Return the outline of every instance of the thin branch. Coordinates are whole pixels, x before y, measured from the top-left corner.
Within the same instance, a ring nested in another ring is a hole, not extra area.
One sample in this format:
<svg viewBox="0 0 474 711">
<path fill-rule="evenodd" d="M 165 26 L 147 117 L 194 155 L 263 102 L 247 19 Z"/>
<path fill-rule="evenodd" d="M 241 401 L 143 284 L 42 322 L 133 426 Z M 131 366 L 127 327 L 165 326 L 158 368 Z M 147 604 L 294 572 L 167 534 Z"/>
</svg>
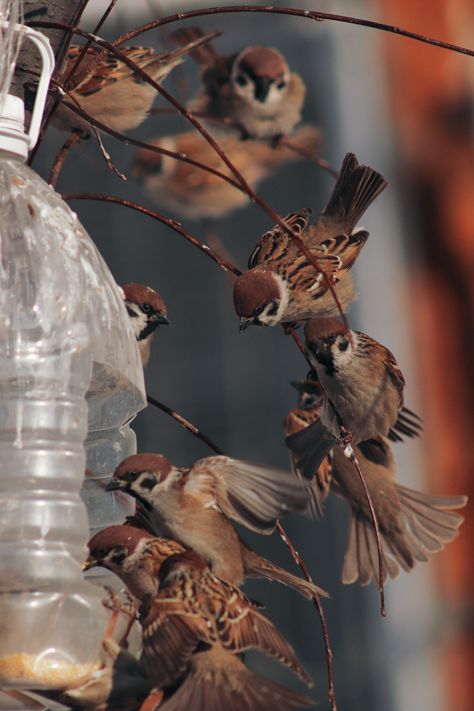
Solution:
<svg viewBox="0 0 474 711">
<path fill-rule="evenodd" d="M 94 193 L 76 193 L 72 194 L 63 194 L 62 197 L 65 201 L 78 200 L 92 200 L 104 202 L 108 202 L 124 206 L 142 213 L 155 219 L 162 223 L 182 236 L 208 256 L 221 267 L 224 271 L 233 273 L 236 276 L 240 276 L 241 272 L 234 265 L 223 258 L 210 247 L 200 241 L 189 232 L 183 228 L 179 222 L 135 202 L 119 197 Z"/>
<path fill-rule="evenodd" d="M 352 446 L 348 445 L 344 449 L 344 455 L 348 458 L 355 468 L 364 490 L 365 495 L 369 508 L 372 520 L 374 526 L 377 546 L 379 574 L 378 581 L 378 588 L 380 596 L 380 613 L 385 618 L 387 614 L 385 606 L 384 585 L 384 569 L 380 530 L 377 516 L 375 511 L 370 493 L 359 463 Z"/>
<path fill-rule="evenodd" d="M 333 662 L 333 654 L 330 642 L 328 629 L 326 620 L 320 597 L 319 595 L 314 595 L 313 600 L 319 616 L 321 624 L 326 655 L 328 682 L 328 696 L 332 711 L 337 711 L 334 685 Z M 291 541 L 281 523 L 278 520 L 276 527 L 281 538 L 288 548 L 295 563 L 300 569 L 308 582 L 313 583 L 313 580 L 303 560 Z"/>
<path fill-rule="evenodd" d="M 250 200 L 264 210 L 297 245 L 310 264 L 314 267 L 317 272 L 322 274 L 323 279 L 335 302 L 346 330 L 349 330 L 347 319 L 344 313 L 333 283 L 324 270 L 320 266 L 316 257 L 312 254 L 296 231 L 284 221 L 282 217 L 254 192 L 245 179 L 229 159 L 219 145 L 202 126 L 197 119 L 154 79 L 123 52 L 117 49 L 113 44 L 80 29 L 75 27 L 75 33 L 87 39 L 91 39 L 100 46 L 104 47 L 116 56 L 147 83 L 154 88 L 191 123 L 209 144 L 233 174 Z M 61 23 L 43 22 L 38 21 L 30 25 L 40 27 L 46 26 L 55 28 L 58 24 L 62 28 Z"/>
<path fill-rule="evenodd" d="M 48 181 L 50 186 L 54 189 L 56 188 L 57 182 L 66 157 L 71 149 L 81 138 L 81 131 L 74 131 L 67 139 L 61 148 L 52 167 Z"/>
<path fill-rule="evenodd" d="M 217 14 L 240 13 L 257 13 L 274 14 L 294 16 L 309 19 L 315 21 L 322 21 L 327 20 L 356 25 L 395 34 L 417 41 L 474 57 L 474 50 L 406 30 L 397 26 L 349 16 L 295 8 L 268 6 L 242 5 L 231 5 L 223 7 L 214 7 L 179 13 L 150 22 L 136 29 L 123 34 L 115 40 L 114 44 L 118 45 L 128 42 L 144 32 L 178 21 Z"/>
<path fill-rule="evenodd" d="M 282 138 L 278 143 L 285 146 L 294 152 L 306 158 L 323 170 L 329 173 L 333 177 L 337 179 L 339 174 L 329 163 L 329 162 L 314 155 L 308 150 L 303 147 L 298 146 L 286 137 Z"/>
<path fill-rule="evenodd" d="M 326 655 L 328 679 L 328 696 L 331 706 L 331 711 L 337 711 L 334 685 L 333 664 L 333 654 L 330 642 L 327 624 L 320 596 L 316 594 L 313 598 L 314 603 L 320 619 Z M 209 438 L 185 418 L 174 410 L 147 394 L 147 402 L 153 405 L 167 414 L 177 421 L 177 422 L 205 444 L 218 455 L 224 455 L 224 452 Z M 303 560 L 283 527 L 279 521 L 276 522 L 276 528 L 282 540 L 287 547 L 295 563 L 299 568 L 308 582 L 313 583 L 313 580 Z"/>
</svg>

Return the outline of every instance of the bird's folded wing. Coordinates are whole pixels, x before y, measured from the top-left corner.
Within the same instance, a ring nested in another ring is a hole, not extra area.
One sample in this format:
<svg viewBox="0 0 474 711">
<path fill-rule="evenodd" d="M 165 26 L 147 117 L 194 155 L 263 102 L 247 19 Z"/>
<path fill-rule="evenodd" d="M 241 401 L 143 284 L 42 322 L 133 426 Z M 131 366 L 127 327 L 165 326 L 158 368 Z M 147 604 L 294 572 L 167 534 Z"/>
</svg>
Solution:
<svg viewBox="0 0 474 711">
<path fill-rule="evenodd" d="M 207 499 L 206 506 L 215 506 L 228 517 L 258 533 L 269 534 L 273 531 L 277 521 L 281 516 L 292 511 L 304 510 L 308 503 L 308 490 L 305 483 L 286 472 L 223 456 L 204 458 L 196 462 L 190 471 L 184 493 Z"/>
</svg>

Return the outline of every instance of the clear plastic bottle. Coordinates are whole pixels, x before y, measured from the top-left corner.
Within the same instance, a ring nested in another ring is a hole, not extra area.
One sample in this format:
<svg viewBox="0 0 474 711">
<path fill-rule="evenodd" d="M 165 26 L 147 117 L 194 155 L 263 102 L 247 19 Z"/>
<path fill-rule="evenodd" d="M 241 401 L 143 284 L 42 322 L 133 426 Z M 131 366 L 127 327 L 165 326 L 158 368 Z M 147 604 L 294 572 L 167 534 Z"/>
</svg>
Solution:
<svg viewBox="0 0 474 711">
<path fill-rule="evenodd" d="M 79 495 L 84 476 L 89 402 L 90 454 L 99 474 L 110 473 L 117 461 L 134 449 L 134 435 L 125 423 L 145 405 L 142 368 L 120 291 L 94 245 L 76 217 L 55 192 L 18 158 L 0 151 L 0 686 L 59 688 L 87 676 L 96 660 L 107 617 L 100 603 L 101 590 L 83 579 L 81 566 L 89 533 L 86 509 Z M 94 490 L 96 524 L 106 525 L 118 514 L 111 496 Z"/>
</svg>

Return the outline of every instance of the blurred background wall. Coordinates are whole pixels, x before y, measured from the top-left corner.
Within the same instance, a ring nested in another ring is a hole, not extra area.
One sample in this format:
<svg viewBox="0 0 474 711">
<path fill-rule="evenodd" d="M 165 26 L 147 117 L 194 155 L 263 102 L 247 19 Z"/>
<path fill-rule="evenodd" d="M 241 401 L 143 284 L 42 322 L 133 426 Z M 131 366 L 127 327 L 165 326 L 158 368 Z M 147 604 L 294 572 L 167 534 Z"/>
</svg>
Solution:
<svg viewBox="0 0 474 711">
<path fill-rule="evenodd" d="M 225 31 L 218 46 L 229 52 L 253 43 L 273 45 L 283 51 L 293 69 L 302 75 L 309 89 L 304 119 L 319 124 L 324 138 L 322 155 L 338 168 L 347 150 L 385 174 L 390 186 L 369 210 L 363 222 L 371 236 L 355 271 L 359 297 L 350 314 L 350 322 L 386 344 L 396 355 L 407 380 L 407 405 L 420 412 L 426 424 L 423 439 L 396 446 L 399 481 L 438 494 L 471 493 L 473 478 L 472 434 L 474 395 L 472 386 L 474 226 L 473 213 L 473 60 L 362 27 L 278 16 L 241 14 L 204 18 L 199 26 Z M 141 281 L 159 290 L 168 304 L 171 328 L 159 332 L 147 374 L 147 391 L 184 414 L 229 454 L 287 468 L 288 464 L 281 423 L 296 397 L 288 381 L 304 377 L 307 366 L 291 341 L 278 329 L 250 329 L 241 337 L 232 304 L 230 280 L 216 265 L 166 227 L 118 206 L 78 201 L 72 205 L 101 250 L 118 282 Z M 387 585 L 388 618 L 380 618 L 375 588 L 344 587 L 339 583 L 349 521 L 345 504 L 331 496 L 321 522 L 293 518 L 286 524 L 314 578 L 333 595 L 325 605 L 334 653 L 336 691 L 339 711 L 461 711 L 472 708 L 472 525 L 472 510 L 458 540 L 432 562 Z M 392 0 L 320 2 L 316 9 L 376 19 L 460 44 L 472 41 L 473 11 L 469 0 L 413 0 L 406 4 Z M 268 613 L 292 642 L 316 683 L 314 698 L 326 709 L 326 668 L 319 624 L 311 605 L 283 587 L 253 583 L 249 594 L 266 602 Z M 118 195 L 154 206 L 131 177 L 125 184 L 106 169 L 93 139 L 88 141 L 68 157 L 58 187 L 59 192 L 93 191 Z M 276 175 L 258 191 L 280 214 L 309 205 L 317 213 L 329 195 L 332 179 L 309 162 L 299 162 Z M 141 451 L 160 451 L 183 466 L 210 452 L 161 412 L 147 408 L 134 422 Z M 242 268 L 257 239 L 271 224 L 261 209 L 250 206 L 216 224 L 216 231 L 229 256 Z M 153 0 L 119 0 L 102 33 L 109 38 L 157 16 L 200 5 Z M 188 129 L 181 119 L 154 116 L 132 135 L 143 140 Z M 191 96 L 197 75 L 191 61 L 169 79 L 166 86 L 182 99 Z M 39 152 L 35 166 L 45 177 L 64 136 L 51 128 Z M 277 535 L 256 541 L 257 549 L 282 564 L 293 565 Z M 129 176 L 134 149 L 103 138 L 117 166 Z M 168 28 L 141 36 L 139 44 L 164 46 Z M 91 0 L 86 21 L 91 27 L 108 2 Z M 274 678 L 277 669 L 261 657 L 255 659 L 255 668 Z M 201 224 L 182 222 L 199 237 L 204 238 Z"/>
</svg>

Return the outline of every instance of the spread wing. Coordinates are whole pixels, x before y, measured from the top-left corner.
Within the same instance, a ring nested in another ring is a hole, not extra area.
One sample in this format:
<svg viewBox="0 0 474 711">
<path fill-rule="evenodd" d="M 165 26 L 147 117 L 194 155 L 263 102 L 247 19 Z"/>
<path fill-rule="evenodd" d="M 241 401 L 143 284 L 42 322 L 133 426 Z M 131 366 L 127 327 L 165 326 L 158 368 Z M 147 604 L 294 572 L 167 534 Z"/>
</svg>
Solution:
<svg viewBox="0 0 474 711">
<path fill-rule="evenodd" d="M 278 631 L 273 624 L 261 614 L 255 610 L 239 591 L 235 590 L 232 594 L 227 594 L 222 614 L 217 617 L 217 627 L 220 641 L 223 647 L 235 654 L 244 652 L 253 649 L 257 649 L 290 668 L 308 685 L 312 685 L 312 681 L 297 659 L 294 649 Z"/>
<path fill-rule="evenodd" d="M 178 594 L 173 595 L 173 590 L 169 590 L 167 585 L 166 597 L 158 595 L 152 602 L 149 608 L 145 619 L 141 620 L 143 631 L 143 656 L 146 667 L 155 684 L 160 687 L 172 684 L 186 669 L 193 653 L 201 640 L 209 638 L 210 632 L 203 617 L 195 610 Z"/>
<path fill-rule="evenodd" d="M 258 533 L 268 534 L 272 533 L 278 519 L 283 515 L 292 511 L 304 510 L 308 502 L 308 492 L 305 484 L 294 477 L 290 473 L 223 456 L 216 456 L 199 460 L 191 467 L 183 493 L 193 496 L 199 496 L 206 507 L 214 506 L 231 519 Z"/>
</svg>

